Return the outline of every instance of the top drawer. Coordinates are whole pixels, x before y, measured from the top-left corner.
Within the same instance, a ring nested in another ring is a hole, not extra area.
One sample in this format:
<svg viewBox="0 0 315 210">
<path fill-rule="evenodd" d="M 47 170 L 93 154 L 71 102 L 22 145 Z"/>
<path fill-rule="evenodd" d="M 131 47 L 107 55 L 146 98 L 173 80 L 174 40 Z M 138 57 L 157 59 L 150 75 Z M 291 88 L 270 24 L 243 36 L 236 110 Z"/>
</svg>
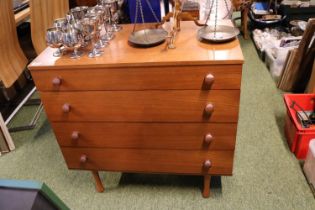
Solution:
<svg viewBox="0 0 315 210">
<path fill-rule="evenodd" d="M 173 66 L 155 67 L 146 68 L 142 67 L 136 68 L 118 68 L 94 69 L 46 70 L 36 70 L 32 71 L 32 75 L 35 81 L 37 88 L 41 91 L 65 91 L 88 90 L 189 90 L 212 89 L 240 89 L 242 65 L 214 65 L 212 66 L 191 66 L 177 67 Z"/>
</svg>

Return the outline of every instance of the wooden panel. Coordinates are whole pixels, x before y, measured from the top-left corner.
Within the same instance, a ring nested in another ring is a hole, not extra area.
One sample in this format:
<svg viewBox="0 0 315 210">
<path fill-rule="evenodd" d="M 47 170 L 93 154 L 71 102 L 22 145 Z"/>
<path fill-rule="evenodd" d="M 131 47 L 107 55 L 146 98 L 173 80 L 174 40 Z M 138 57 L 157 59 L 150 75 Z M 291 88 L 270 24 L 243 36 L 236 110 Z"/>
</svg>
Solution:
<svg viewBox="0 0 315 210">
<path fill-rule="evenodd" d="M 26 19 L 30 17 L 30 9 L 29 7 L 19 12 L 14 15 L 15 21 L 15 23 L 18 25 L 19 24 Z"/>
<path fill-rule="evenodd" d="M 219 124 L 197 123 L 193 124 L 189 123 L 53 123 L 52 126 L 54 129 L 58 141 L 61 146 L 80 147 L 96 147 L 119 148 L 173 149 L 194 150 L 234 150 L 236 134 L 237 124 Z M 205 136 L 210 133 L 214 138 L 208 145 L 205 141 Z M 72 133 L 79 132 L 78 138 L 72 138 Z"/>
<path fill-rule="evenodd" d="M 96 0 L 77 0 L 75 1 L 78 6 L 95 6 L 97 2 Z"/>
<path fill-rule="evenodd" d="M 210 89 L 204 83 L 205 76 L 211 73 L 214 77 L 214 82 L 211 89 L 240 89 L 241 77 L 241 65 L 222 65 L 220 66 L 202 66 L 180 67 L 172 67 L 166 66 L 162 67 L 142 68 L 127 68 L 123 69 L 119 68 L 98 69 L 72 70 L 60 70 L 38 71 L 33 71 L 32 75 L 36 83 L 37 88 L 42 91 L 61 91 L 84 90 L 151 90 L 170 89 L 174 90 L 179 89 L 193 90 L 202 89 Z M 61 79 L 61 85 L 53 85 L 52 80 L 56 78 Z"/>
<path fill-rule="evenodd" d="M 71 92 L 42 92 L 41 95 L 48 116 L 51 121 L 87 121 L 144 122 L 209 122 L 237 122 L 239 106 L 239 90 L 227 90 L 199 91 L 187 90 L 189 91 L 109 91 Z M 214 111 L 211 117 L 205 115 L 204 110 L 208 103 L 214 104 Z M 70 110 L 67 114 L 63 112 L 63 107 L 66 103 L 70 105 Z"/>
<path fill-rule="evenodd" d="M 87 57 L 87 53 L 82 57 L 80 59 L 74 60 L 70 58 L 69 54 L 59 58 L 53 57 L 53 53 L 55 49 L 48 48 L 40 55 L 35 59 L 29 67 L 31 70 L 58 69 L 92 68 L 113 67 L 123 67 L 155 66 L 168 65 L 175 66 L 225 64 L 242 64 L 244 59 L 239 42 L 237 39 L 230 42 L 219 44 L 214 44 L 204 43 L 197 40 L 196 35 L 199 27 L 190 21 L 186 21 L 181 24 L 181 29 L 176 38 L 176 50 L 165 50 L 165 44 L 150 48 L 135 48 L 130 46 L 127 41 L 129 36 L 133 29 L 133 25 L 123 25 L 123 30 L 115 34 L 116 36 L 114 40 L 110 42 L 110 45 L 104 49 L 104 54 L 100 57 L 92 59 Z M 223 20 L 222 24 L 230 25 L 232 24 L 230 20 Z M 140 25 L 137 29 L 141 30 Z"/>
<path fill-rule="evenodd" d="M 40 54 L 46 47 L 46 43 L 45 39 L 46 35 L 46 30 L 53 26 L 53 22 L 55 19 L 65 17 L 65 16 L 69 9 L 69 0 L 30 0 L 31 18 L 31 26 L 32 40 L 34 48 L 37 54 Z"/>
<path fill-rule="evenodd" d="M 308 85 L 307 90 L 306 92 L 309 93 L 315 93 L 315 60 L 314 62 L 312 71 Z"/>
<path fill-rule="evenodd" d="M 0 0 L 0 18 L 1 22 L 0 39 L 0 79 L 6 88 L 11 87 L 21 74 L 24 70 L 28 61 L 23 52 L 19 44 L 16 28 L 12 5 L 13 5 L 11 0 Z"/>
<path fill-rule="evenodd" d="M 161 173 L 195 174 L 210 174 L 231 175 L 232 173 L 233 157 L 233 151 L 215 151 L 211 152 L 201 151 L 164 150 L 150 150 L 128 149 L 104 149 L 62 148 L 62 151 L 67 164 L 70 169 L 106 170 L 109 171 L 136 172 Z M 204 160 L 210 160 L 212 164 L 211 170 L 205 170 L 203 166 Z M 79 161 L 82 156 L 86 156 L 87 160 L 84 164 Z"/>
</svg>

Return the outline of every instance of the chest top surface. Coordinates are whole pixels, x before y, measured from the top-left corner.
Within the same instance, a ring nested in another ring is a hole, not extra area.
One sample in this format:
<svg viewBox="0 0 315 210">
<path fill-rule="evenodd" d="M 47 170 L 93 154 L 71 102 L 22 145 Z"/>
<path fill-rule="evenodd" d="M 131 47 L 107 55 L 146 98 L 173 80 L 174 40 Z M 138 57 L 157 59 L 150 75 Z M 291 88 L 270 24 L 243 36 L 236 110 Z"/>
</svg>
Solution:
<svg viewBox="0 0 315 210">
<path fill-rule="evenodd" d="M 175 40 L 176 49 L 166 49 L 166 43 L 150 48 L 134 48 L 128 44 L 128 37 L 132 30 L 134 25 L 123 25 L 123 30 L 116 33 L 115 39 L 111 41 L 109 46 L 103 49 L 104 53 L 102 56 L 95 58 L 88 58 L 87 53 L 86 53 L 80 58 L 75 60 L 70 58 L 68 54 L 61 57 L 53 57 L 53 52 L 57 49 L 47 48 L 29 65 L 29 69 L 33 70 L 50 69 L 54 69 L 89 68 L 114 67 L 151 66 L 176 65 L 202 65 L 225 64 L 242 64 L 244 59 L 243 56 L 238 39 L 232 41 L 227 43 L 216 44 L 212 43 L 206 43 L 200 42 L 197 38 L 197 32 L 200 27 L 197 27 L 193 22 L 187 21 L 185 22 L 181 22 L 181 31 L 177 33 L 176 42 Z M 230 22 L 226 21 L 224 25 L 230 25 Z"/>
</svg>

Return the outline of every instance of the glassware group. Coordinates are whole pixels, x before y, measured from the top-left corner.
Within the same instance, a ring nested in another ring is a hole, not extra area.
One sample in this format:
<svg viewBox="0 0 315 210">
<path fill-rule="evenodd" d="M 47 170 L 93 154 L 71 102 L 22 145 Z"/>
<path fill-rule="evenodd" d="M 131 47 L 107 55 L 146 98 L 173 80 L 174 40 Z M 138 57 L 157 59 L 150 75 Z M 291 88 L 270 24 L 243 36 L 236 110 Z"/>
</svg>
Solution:
<svg viewBox="0 0 315 210">
<path fill-rule="evenodd" d="M 92 7 L 82 6 L 71 9 L 67 14 L 65 18 L 60 18 L 55 20 L 52 28 L 47 29 L 46 38 L 46 42 L 49 47 L 58 49 L 52 55 L 56 57 L 60 57 L 67 52 L 72 51 L 71 58 L 76 59 L 82 56 L 83 52 L 79 50 L 91 45 L 91 51 L 87 54 L 91 58 L 101 56 L 103 53 L 102 48 L 106 47 L 115 36 L 115 32 L 121 31 L 122 27 L 118 24 L 120 7 L 119 0 L 98 0 L 96 6 Z"/>
</svg>

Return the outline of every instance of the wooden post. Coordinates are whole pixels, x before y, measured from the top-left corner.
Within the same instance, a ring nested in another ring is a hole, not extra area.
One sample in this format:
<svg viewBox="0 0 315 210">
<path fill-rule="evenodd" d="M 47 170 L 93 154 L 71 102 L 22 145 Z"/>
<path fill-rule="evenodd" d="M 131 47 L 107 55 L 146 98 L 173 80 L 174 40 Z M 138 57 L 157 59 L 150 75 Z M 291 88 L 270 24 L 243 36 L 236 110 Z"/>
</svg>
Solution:
<svg viewBox="0 0 315 210">
<path fill-rule="evenodd" d="M 246 6 L 242 9 L 241 14 L 241 26 L 244 38 L 245 39 L 249 39 L 248 26 L 248 18 L 249 8 L 250 7 Z"/>
<path fill-rule="evenodd" d="M 204 198 L 208 198 L 210 195 L 210 188 L 211 176 L 209 175 L 204 175 L 204 179 L 203 192 L 202 194 Z"/>
<path fill-rule="evenodd" d="M 31 27 L 32 39 L 33 45 L 37 54 L 40 54 L 46 47 L 46 43 L 45 39 L 46 35 L 46 30 L 53 26 L 53 21 L 58 18 L 63 18 L 69 10 L 69 0 L 30 0 L 31 16 Z"/>
<path fill-rule="evenodd" d="M 0 0 L 0 18 L 1 22 L 0 39 L 0 79 L 6 88 L 11 87 L 16 80 L 17 80 L 24 70 L 28 61 L 23 52 L 19 44 L 18 38 L 16 30 L 16 25 L 12 5 L 12 0 Z"/>
<path fill-rule="evenodd" d="M 307 89 L 307 93 L 315 93 L 315 60 L 314 62 L 312 72 L 308 85 Z"/>
<path fill-rule="evenodd" d="M 97 190 L 99 192 L 103 192 L 104 190 L 104 188 L 99 175 L 98 171 L 92 171 L 93 176 L 95 180 L 96 191 Z"/>
</svg>

